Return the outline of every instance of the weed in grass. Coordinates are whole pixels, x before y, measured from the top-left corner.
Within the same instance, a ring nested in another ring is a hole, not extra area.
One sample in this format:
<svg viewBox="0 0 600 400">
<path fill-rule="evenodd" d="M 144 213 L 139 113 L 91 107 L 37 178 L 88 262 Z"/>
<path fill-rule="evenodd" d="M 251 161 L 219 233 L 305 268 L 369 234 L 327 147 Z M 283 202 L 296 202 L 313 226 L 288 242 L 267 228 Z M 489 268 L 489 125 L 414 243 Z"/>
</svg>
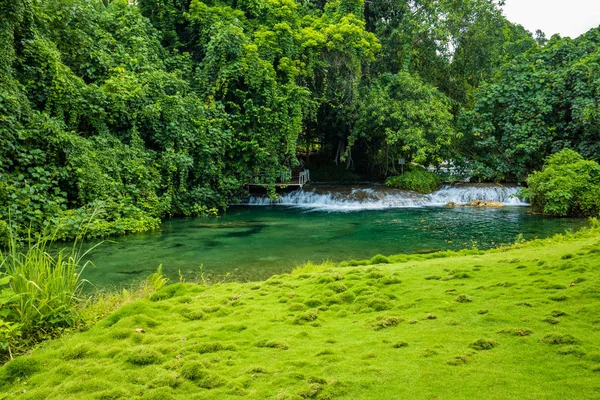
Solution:
<svg viewBox="0 0 600 400">
<path fill-rule="evenodd" d="M 559 317 L 566 316 L 569 315 L 565 312 L 558 310 L 553 310 L 551 313 L 552 317 Z"/>
<path fill-rule="evenodd" d="M 468 357 L 463 355 L 464 356 L 456 356 L 446 362 L 446 364 L 454 366 L 458 366 L 468 364 L 469 360 Z"/>
<path fill-rule="evenodd" d="M 401 280 L 396 277 L 385 277 L 380 280 L 380 282 L 384 285 L 390 285 L 401 284 L 402 282 Z"/>
<path fill-rule="evenodd" d="M 2 377 L 5 382 L 14 382 L 14 381 L 26 379 L 30 376 L 35 373 L 39 370 L 41 366 L 38 361 L 30 357 L 19 357 L 8 362 L 4 367 L 4 372 Z"/>
<path fill-rule="evenodd" d="M 348 289 L 346 285 L 340 282 L 335 282 L 328 285 L 327 284 L 327 288 L 337 293 L 341 293 L 347 291 Z"/>
<path fill-rule="evenodd" d="M 348 265 L 353 267 L 356 266 L 364 266 L 368 265 L 368 261 L 366 260 L 353 260 L 355 259 L 348 261 Z"/>
<path fill-rule="evenodd" d="M 377 298 L 372 300 L 367 303 L 368 307 L 374 310 L 375 311 L 383 311 L 388 310 L 392 308 L 392 304 L 389 301 L 382 299 Z"/>
<path fill-rule="evenodd" d="M 551 317 L 547 317 L 542 320 L 542 321 L 547 323 L 555 325 L 556 324 L 560 323 L 560 320 L 556 318 Z"/>
<path fill-rule="evenodd" d="M 293 324 L 297 325 L 301 325 L 310 322 L 314 321 L 318 316 L 316 311 L 310 311 L 301 314 L 295 317 L 293 321 Z"/>
<path fill-rule="evenodd" d="M 384 316 L 378 316 L 375 320 L 371 321 L 371 326 L 372 326 L 374 330 L 379 330 L 398 325 L 400 322 L 404 321 L 404 319 L 400 317 Z"/>
<path fill-rule="evenodd" d="M 464 272 L 460 272 L 453 275 L 453 279 L 467 279 L 471 277 L 470 275 Z"/>
<path fill-rule="evenodd" d="M 557 353 L 559 355 L 572 355 L 580 358 L 584 356 L 586 354 L 582 349 L 577 346 L 566 346 L 564 347 L 559 349 Z"/>
<path fill-rule="evenodd" d="M 289 348 L 288 344 L 282 341 L 273 341 L 275 340 L 270 341 L 265 339 L 260 341 L 255 344 L 256 347 L 263 348 L 272 348 L 282 350 L 288 350 Z"/>
<path fill-rule="evenodd" d="M 333 355 L 335 353 L 332 350 L 326 349 L 324 350 L 319 351 L 316 355 L 317 356 Z"/>
<path fill-rule="evenodd" d="M 247 325 L 241 324 L 227 324 L 220 327 L 219 330 L 223 331 L 234 332 L 241 332 L 247 329 Z"/>
<path fill-rule="evenodd" d="M 522 336 L 520 337 L 532 335 L 533 331 L 531 329 L 527 328 L 506 328 L 502 330 L 497 333 L 505 334 L 509 334 L 515 336 Z"/>
<path fill-rule="evenodd" d="M 319 284 L 326 284 L 331 283 L 335 281 L 335 279 L 332 275 L 328 274 L 324 275 L 322 275 L 318 277 L 317 282 Z"/>
<path fill-rule="evenodd" d="M 208 343 L 204 343 L 192 346 L 189 350 L 193 352 L 201 354 L 214 353 L 227 350 L 233 351 L 236 350 L 236 346 L 232 345 L 225 345 L 220 342 L 212 342 Z"/>
<path fill-rule="evenodd" d="M 547 334 L 542 340 L 542 342 L 547 344 L 554 345 L 571 344 L 575 344 L 579 342 L 579 340 L 569 334 Z"/>
<path fill-rule="evenodd" d="M 415 319 L 411 319 L 413 320 L 409 320 L 408 323 L 411 324 L 415 324 L 419 321 Z"/>
<path fill-rule="evenodd" d="M 212 306 L 207 306 L 203 307 L 203 311 L 207 313 L 218 313 L 223 308 L 217 305 L 210 305 Z"/>
<path fill-rule="evenodd" d="M 563 302 L 568 300 L 568 297 L 564 295 L 558 295 L 554 296 L 550 296 L 549 299 L 556 302 Z"/>
<path fill-rule="evenodd" d="M 62 359 L 67 360 L 71 360 L 82 359 L 93 353 L 92 349 L 91 349 L 89 344 L 83 343 L 84 344 L 79 344 L 72 347 L 66 349 L 62 355 Z"/>
<path fill-rule="evenodd" d="M 479 310 L 478 313 L 479 314 L 483 315 L 488 313 L 489 311 L 486 309 L 481 309 L 483 310 Z"/>
<path fill-rule="evenodd" d="M 304 304 L 305 305 L 310 308 L 314 308 L 319 307 L 322 303 L 323 305 L 323 299 L 319 297 L 315 297 L 305 301 Z"/>
<path fill-rule="evenodd" d="M 427 276 L 426 275 L 425 280 L 438 280 L 442 279 L 442 277 L 437 275 L 429 275 L 431 276 Z"/>
<path fill-rule="evenodd" d="M 294 312 L 299 311 L 303 311 L 307 309 L 307 308 L 304 304 L 298 303 L 292 303 L 288 308 L 288 310 Z"/>
<path fill-rule="evenodd" d="M 438 354 L 438 352 L 434 350 L 430 349 L 426 349 L 421 353 L 421 357 L 426 358 L 432 357 Z"/>
<path fill-rule="evenodd" d="M 520 265 L 515 268 L 517 269 L 525 269 L 528 267 L 525 265 Z"/>
<path fill-rule="evenodd" d="M 208 371 L 203 363 L 196 361 L 192 361 L 183 364 L 180 370 L 180 374 L 183 378 L 188 380 L 193 381 L 200 387 L 207 389 L 212 389 L 220 386 L 223 384 L 223 380 L 219 376 Z"/>
<path fill-rule="evenodd" d="M 568 288 L 564 285 L 560 284 L 548 284 L 540 286 L 542 289 L 551 290 L 563 290 Z"/>
<path fill-rule="evenodd" d="M 382 264 L 389 264 L 390 262 L 387 257 L 384 256 L 380 254 L 378 254 L 371 259 L 370 262 L 371 265 Z"/>
<path fill-rule="evenodd" d="M 173 389 L 169 387 L 154 388 L 156 389 L 145 390 L 141 396 L 141 399 L 146 400 L 169 400 L 176 399 L 173 393 Z M 114 392 L 112 392 L 99 394 L 98 398 L 103 399 L 116 399 L 129 397 L 131 394 L 125 391 L 122 392 L 118 391 Z"/>
<path fill-rule="evenodd" d="M 469 347 L 477 351 L 491 350 L 492 349 L 498 345 L 496 341 L 495 340 L 487 339 L 482 339 L 482 338 L 475 341 L 469 345 Z"/>
<path fill-rule="evenodd" d="M 433 320 L 437 319 L 437 316 L 433 314 L 430 313 L 426 315 L 425 319 L 428 320 Z"/>
<path fill-rule="evenodd" d="M 352 303 L 356 299 L 356 295 L 352 292 L 351 291 L 347 291 L 347 292 L 342 293 L 335 297 L 340 300 L 341 303 Z"/>
<path fill-rule="evenodd" d="M 159 291 L 155 293 L 150 296 L 150 300 L 154 302 L 162 301 L 181 296 L 185 293 L 185 287 L 183 283 L 177 283 L 175 284 L 169 285 L 165 287 Z"/>
<path fill-rule="evenodd" d="M 372 279 L 379 279 L 384 277 L 383 273 L 377 270 L 373 270 L 372 272 L 369 272 L 368 277 Z"/>
<path fill-rule="evenodd" d="M 562 256 L 561 259 L 565 259 L 564 260 L 568 259 L 572 259 L 574 257 L 573 254 L 566 254 Z"/>
<path fill-rule="evenodd" d="M 180 310 L 180 314 L 185 318 L 189 320 L 199 320 L 205 318 L 205 314 L 200 310 L 196 309 L 184 308 Z"/>
<path fill-rule="evenodd" d="M 400 341 L 395 343 L 392 345 L 392 348 L 403 348 L 408 346 L 408 343 L 404 341 Z"/>
<path fill-rule="evenodd" d="M 162 354 L 157 351 L 146 346 L 139 346 L 134 348 L 127 351 L 125 355 L 125 361 L 135 365 L 139 365 L 141 366 L 145 365 L 158 364 L 162 362 L 164 358 Z"/>
<path fill-rule="evenodd" d="M 585 358 L 588 360 L 596 363 L 600 363 L 600 353 L 596 352 L 590 354 Z"/>
<path fill-rule="evenodd" d="M 461 303 L 468 303 L 473 301 L 473 298 L 470 296 L 464 294 L 460 294 L 455 300 L 456 302 Z"/>
<path fill-rule="evenodd" d="M 256 366 L 249 368 L 247 374 L 266 374 L 267 372 L 268 371 L 264 368 L 260 366 Z"/>
<path fill-rule="evenodd" d="M 533 305 L 528 302 L 519 302 L 515 304 L 519 306 L 531 307 L 533 307 L 531 306 Z"/>
</svg>

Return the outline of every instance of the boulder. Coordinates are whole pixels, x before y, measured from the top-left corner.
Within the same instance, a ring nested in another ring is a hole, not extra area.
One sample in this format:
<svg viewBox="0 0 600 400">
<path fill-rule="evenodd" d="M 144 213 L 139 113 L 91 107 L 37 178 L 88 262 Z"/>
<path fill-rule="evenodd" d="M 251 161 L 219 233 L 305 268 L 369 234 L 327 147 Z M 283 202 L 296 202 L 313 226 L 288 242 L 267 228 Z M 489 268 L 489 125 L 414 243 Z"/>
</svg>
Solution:
<svg viewBox="0 0 600 400">
<path fill-rule="evenodd" d="M 459 204 L 455 202 L 450 202 L 446 204 L 446 206 L 451 207 L 463 206 L 478 207 L 485 207 L 494 208 L 503 207 L 504 205 L 503 203 L 499 202 L 492 201 L 486 200 L 474 200 L 466 204 Z"/>
<path fill-rule="evenodd" d="M 469 203 L 468 202 L 468 206 L 475 207 L 503 207 L 504 205 L 503 203 L 499 202 L 484 200 L 474 200 Z"/>
</svg>

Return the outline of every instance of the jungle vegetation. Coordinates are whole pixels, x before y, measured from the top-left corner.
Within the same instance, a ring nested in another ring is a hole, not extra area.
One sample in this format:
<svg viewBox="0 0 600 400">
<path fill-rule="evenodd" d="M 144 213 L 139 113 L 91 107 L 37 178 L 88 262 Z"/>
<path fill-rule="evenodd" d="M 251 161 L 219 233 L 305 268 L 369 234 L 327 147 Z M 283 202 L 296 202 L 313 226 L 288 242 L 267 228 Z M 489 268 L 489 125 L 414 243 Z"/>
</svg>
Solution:
<svg viewBox="0 0 600 400">
<path fill-rule="evenodd" d="M 392 0 L 383 2 L 303 0 L 22 0 L 0 2 L 0 236 L 5 236 L 8 221 L 20 230 L 60 227 L 57 238 L 75 237 L 85 222 L 88 237 L 147 230 L 158 226 L 162 217 L 214 213 L 242 195 L 244 182 L 275 183 L 283 168 L 289 171 L 302 160 L 329 169 L 342 168 L 351 176 L 384 177 L 397 174 L 394 161 L 403 156 L 410 162 L 436 165 L 447 159 L 472 170 L 476 179 L 524 181 L 529 173 L 541 168 L 545 157 L 564 148 L 572 148 L 591 160 L 599 160 L 600 99 L 600 28 L 575 39 L 535 35 L 504 19 L 500 2 L 489 0 Z"/>
</svg>

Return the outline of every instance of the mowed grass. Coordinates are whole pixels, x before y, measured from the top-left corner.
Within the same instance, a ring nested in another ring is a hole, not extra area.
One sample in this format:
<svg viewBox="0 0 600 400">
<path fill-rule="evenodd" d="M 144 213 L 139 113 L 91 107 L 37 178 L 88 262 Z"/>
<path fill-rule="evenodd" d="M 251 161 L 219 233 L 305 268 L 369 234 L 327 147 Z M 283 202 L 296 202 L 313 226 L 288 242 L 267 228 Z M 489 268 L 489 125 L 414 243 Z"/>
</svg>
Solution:
<svg viewBox="0 0 600 400">
<path fill-rule="evenodd" d="M 261 283 L 230 283 L 207 286 L 176 283 L 146 299 L 129 304 L 87 331 L 63 337 L 5 365 L 0 372 L 0 390 L 6 397 L 33 398 L 115 399 L 119 398 L 180 399 L 305 399 L 591 399 L 600 397 L 600 231 L 596 228 L 576 234 L 468 256 L 445 254 L 445 258 L 405 257 L 406 263 L 356 267 L 308 266 Z"/>
</svg>

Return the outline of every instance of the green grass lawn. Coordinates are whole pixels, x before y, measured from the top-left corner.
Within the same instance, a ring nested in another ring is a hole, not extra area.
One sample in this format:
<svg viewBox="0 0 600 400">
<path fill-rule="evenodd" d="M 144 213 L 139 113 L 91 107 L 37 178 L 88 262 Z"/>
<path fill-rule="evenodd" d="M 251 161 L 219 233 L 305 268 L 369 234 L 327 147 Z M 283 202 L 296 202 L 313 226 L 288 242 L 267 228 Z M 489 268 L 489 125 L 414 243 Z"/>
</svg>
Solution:
<svg viewBox="0 0 600 400">
<path fill-rule="evenodd" d="M 598 228 L 573 235 L 470 255 L 450 254 L 391 258 L 403 263 L 337 268 L 330 265 L 300 267 L 290 275 L 275 276 L 264 282 L 242 284 L 230 283 L 210 285 L 174 284 L 146 299 L 127 305 L 86 332 L 67 335 L 5 365 L 0 371 L 0 390 L 9 398 L 83 398 L 225 399 L 248 398 L 290 399 L 312 398 L 327 399 L 600 399 L 600 232 Z"/>
</svg>

